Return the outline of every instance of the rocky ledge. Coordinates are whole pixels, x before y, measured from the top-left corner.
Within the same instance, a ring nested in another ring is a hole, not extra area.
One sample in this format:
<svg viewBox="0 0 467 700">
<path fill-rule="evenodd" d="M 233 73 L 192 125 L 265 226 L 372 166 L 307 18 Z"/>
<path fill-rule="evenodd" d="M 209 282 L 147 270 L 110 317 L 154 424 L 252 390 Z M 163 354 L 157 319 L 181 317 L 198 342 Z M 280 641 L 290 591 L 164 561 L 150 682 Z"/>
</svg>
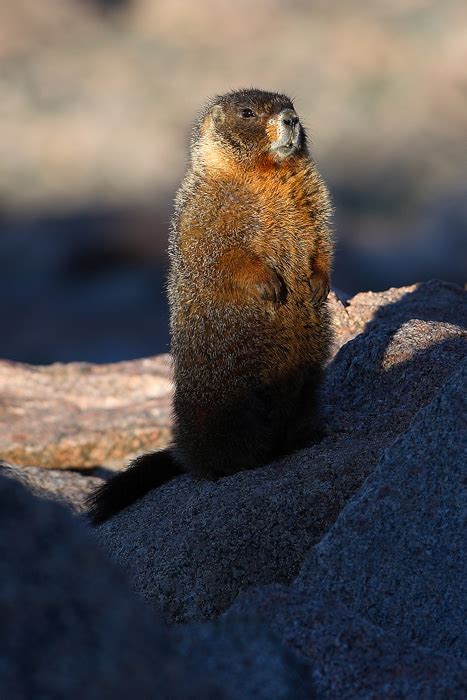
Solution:
<svg viewBox="0 0 467 700">
<path fill-rule="evenodd" d="M 0 456 L 16 466 L 5 466 L 0 481 L 0 661 L 0 695 L 7 697 L 54 697 L 269 698 L 464 698 L 466 694 L 466 564 L 463 527 L 466 505 L 462 471 L 467 460 L 466 402 L 467 294 L 461 288 L 435 281 L 413 287 L 331 299 L 336 335 L 335 353 L 327 369 L 322 395 L 328 434 L 321 442 L 262 469 L 211 482 L 194 482 L 187 475 L 170 482 L 93 532 L 76 513 L 89 489 L 137 450 L 163 443 L 169 436 L 170 366 L 166 358 L 101 367 L 77 365 L 35 368 L 1 363 L 0 416 Z M 149 445 L 151 425 L 158 437 Z M 50 501 L 67 502 L 73 509 Z"/>
</svg>

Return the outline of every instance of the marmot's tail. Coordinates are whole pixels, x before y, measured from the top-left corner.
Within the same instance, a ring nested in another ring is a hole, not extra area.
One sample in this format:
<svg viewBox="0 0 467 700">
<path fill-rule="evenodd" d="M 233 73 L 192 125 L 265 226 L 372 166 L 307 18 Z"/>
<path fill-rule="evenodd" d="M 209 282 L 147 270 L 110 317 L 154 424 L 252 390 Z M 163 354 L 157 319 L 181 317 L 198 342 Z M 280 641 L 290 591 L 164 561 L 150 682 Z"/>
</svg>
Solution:
<svg viewBox="0 0 467 700">
<path fill-rule="evenodd" d="M 155 452 L 144 454 L 133 461 L 127 469 L 119 473 L 99 487 L 87 498 L 86 503 L 88 507 L 88 516 L 94 526 L 104 522 L 142 497 L 149 491 L 158 487 L 184 472 L 176 463 L 170 450 L 166 449 Z"/>
</svg>

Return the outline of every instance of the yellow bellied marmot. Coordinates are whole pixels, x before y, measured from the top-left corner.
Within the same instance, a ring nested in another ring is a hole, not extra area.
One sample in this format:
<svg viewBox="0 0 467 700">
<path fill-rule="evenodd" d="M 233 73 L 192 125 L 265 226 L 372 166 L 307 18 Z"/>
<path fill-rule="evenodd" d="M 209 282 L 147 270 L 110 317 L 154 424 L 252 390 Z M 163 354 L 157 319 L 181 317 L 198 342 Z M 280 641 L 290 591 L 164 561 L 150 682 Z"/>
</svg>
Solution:
<svg viewBox="0 0 467 700">
<path fill-rule="evenodd" d="M 89 499 L 90 519 L 97 525 L 172 477 L 185 472 L 211 479 L 264 465 L 275 458 L 308 444 L 318 427 L 318 393 L 321 371 L 330 349 L 330 323 L 325 302 L 329 290 L 332 244 L 329 222 L 331 209 L 328 192 L 309 153 L 304 130 L 289 98 L 283 95 L 250 89 L 231 92 L 208 102 L 197 122 L 192 136 L 190 165 L 177 195 L 169 247 L 170 258 L 169 295 L 175 388 L 173 442 L 167 449 L 141 456 L 130 467 L 99 488 Z"/>
</svg>

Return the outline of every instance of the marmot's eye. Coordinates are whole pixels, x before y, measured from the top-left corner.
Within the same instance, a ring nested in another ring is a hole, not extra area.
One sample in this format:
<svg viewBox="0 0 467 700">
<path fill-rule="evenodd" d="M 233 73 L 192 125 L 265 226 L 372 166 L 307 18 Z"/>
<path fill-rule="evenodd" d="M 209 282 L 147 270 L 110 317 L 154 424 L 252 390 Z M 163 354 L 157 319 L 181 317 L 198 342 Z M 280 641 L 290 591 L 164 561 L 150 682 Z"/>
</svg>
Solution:
<svg viewBox="0 0 467 700">
<path fill-rule="evenodd" d="M 252 110 L 247 108 L 246 108 L 241 111 L 241 116 L 244 118 L 251 118 L 256 116 Z"/>
</svg>

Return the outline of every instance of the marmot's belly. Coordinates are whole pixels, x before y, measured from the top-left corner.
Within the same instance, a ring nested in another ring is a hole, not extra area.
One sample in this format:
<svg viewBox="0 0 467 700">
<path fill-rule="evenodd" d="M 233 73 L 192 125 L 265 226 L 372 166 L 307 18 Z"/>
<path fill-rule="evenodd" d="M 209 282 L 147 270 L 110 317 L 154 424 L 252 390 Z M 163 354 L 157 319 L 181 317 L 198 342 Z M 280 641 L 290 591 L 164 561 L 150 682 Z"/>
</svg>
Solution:
<svg viewBox="0 0 467 700">
<path fill-rule="evenodd" d="M 227 305 L 220 307 L 206 305 L 203 309 L 177 319 L 174 325 L 172 342 L 175 361 L 175 379 L 182 391 L 186 388 L 189 393 L 213 397 L 217 391 L 223 395 L 230 392 L 241 392 L 258 383 L 270 383 L 284 379 L 311 365 L 321 365 L 326 358 L 328 342 L 325 331 L 328 325 L 325 321 L 326 309 L 314 309 L 309 302 L 289 298 L 285 305 L 255 304 L 244 306 Z"/>
<path fill-rule="evenodd" d="M 270 380 L 285 378 L 310 365 L 321 365 L 326 358 L 328 349 L 328 340 L 325 334 L 325 329 L 327 325 L 324 321 L 326 312 L 324 308 L 320 309 L 315 309 L 308 300 L 301 301 L 289 298 L 286 304 L 277 308 L 274 318 L 271 318 L 270 327 L 271 344 L 269 348 L 270 359 L 269 366 L 265 369 Z"/>
</svg>

